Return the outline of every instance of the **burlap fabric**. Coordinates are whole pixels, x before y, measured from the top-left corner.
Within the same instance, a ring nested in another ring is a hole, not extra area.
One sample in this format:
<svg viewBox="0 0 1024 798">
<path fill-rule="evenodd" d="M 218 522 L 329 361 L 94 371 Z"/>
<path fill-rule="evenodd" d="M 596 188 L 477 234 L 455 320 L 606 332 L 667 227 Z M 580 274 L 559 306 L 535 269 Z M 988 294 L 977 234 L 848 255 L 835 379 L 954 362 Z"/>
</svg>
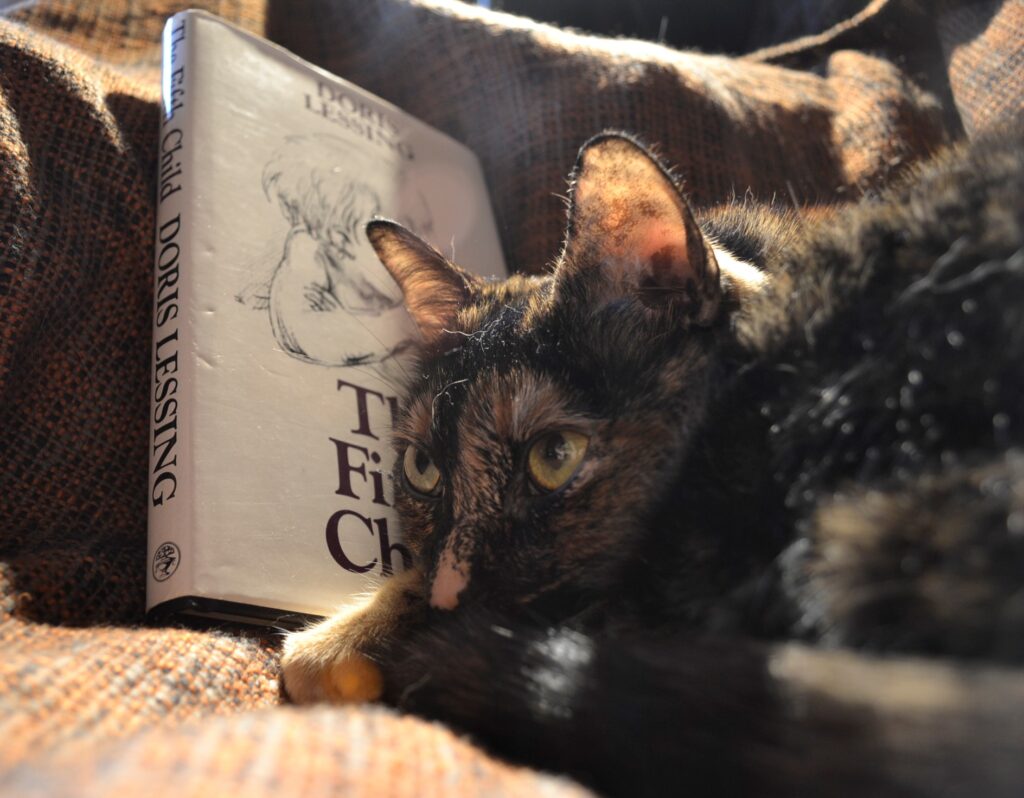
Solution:
<svg viewBox="0 0 1024 798">
<path fill-rule="evenodd" d="M 201 792 L 201 786 L 280 796 L 312 792 L 427 794 L 447 786 L 488 794 L 570 792 L 573 787 L 493 762 L 436 727 L 376 710 L 304 712 L 278 707 L 274 639 L 139 627 L 143 618 L 151 268 L 160 30 L 165 17 L 185 4 L 147 0 L 44 1 L 18 4 L 0 23 L 0 707 L 0 793 Z M 1022 116 L 1022 2 L 947 3 L 926 9 L 908 0 L 875 0 L 856 16 L 827 31 L 739 59 L 680 53 L 649 44 L 605 40 L 564 32 L 445 0 L 211 0 L 200 4 L 383 96 L 468 144 L 481 156 L 509 262 L 521 270 L 541 270 L 556 250 L 562 224 L 564 175 L 581 141 L 604 127 L 626 128 L 655 143 L 679 167 L 695 202 L 705 206 L 751 195 L 781 203 L 813 204 L 851 197 L 874 188 L 944 141 Z"/>
<path fill-rule="evenodd" d="M 938 18 L 937 31 L 945 59 L 949 65 L 950 88 L 964 128 L 970 135 L 1003 121 L 1015 120 L 1019 124 L 1024 123 L 1024 100 L 1021 95 L 1020 83 L 1024 74 L 1024 49 L 1020 45 L 1024 22 L 1024 2 L 987 1 L 965 5 L 949 3 Z"/>
</svg>

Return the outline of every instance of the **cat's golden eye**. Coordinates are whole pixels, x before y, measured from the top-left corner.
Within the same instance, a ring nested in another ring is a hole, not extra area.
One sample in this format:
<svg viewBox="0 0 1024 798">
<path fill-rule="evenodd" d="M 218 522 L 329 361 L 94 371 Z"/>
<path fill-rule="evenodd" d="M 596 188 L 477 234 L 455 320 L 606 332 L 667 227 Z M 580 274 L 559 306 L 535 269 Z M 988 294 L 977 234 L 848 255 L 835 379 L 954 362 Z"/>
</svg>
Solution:
<svg viewBox="0 0 1024 798">
<path fill-rule="evenodd" d="M 554 491 L 566 484 L 575 474 L 586 453 L 589 441 L 588 436 L 572 431 L 565 430 L 547 433 L 534 442 L 528 453 L 527 466 L 530 478 L 539 489 L 546 491 Z"/>
<path fill-rule="evenodd" d="M 440 486 L 440 472 L 429 456 L 421 449 L 415 446 L 409 446 L 404 453 L 403 466 L 405 478 L 412 489 L 419 493 L 429 496 L 438 495 Z"/>
</svg>

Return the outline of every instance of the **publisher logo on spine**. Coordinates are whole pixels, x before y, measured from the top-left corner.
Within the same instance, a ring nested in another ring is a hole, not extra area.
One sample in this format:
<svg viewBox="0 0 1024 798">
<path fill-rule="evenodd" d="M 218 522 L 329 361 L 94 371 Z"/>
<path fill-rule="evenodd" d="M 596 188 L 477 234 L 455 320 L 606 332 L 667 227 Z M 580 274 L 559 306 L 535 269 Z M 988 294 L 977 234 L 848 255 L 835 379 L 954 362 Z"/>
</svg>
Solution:
<svg viewBox="0 0 1024 798">
<path fill-rule="evenodd" d="M 177 569 L 181 560 L 181 555 L 178 546 L 172 542 L 165 542 L 158 547 L 154 555 L 152 565 L 152 574 L 154 579 L 159 582 L 165 581 L 173 575 Z"/>
</svg>

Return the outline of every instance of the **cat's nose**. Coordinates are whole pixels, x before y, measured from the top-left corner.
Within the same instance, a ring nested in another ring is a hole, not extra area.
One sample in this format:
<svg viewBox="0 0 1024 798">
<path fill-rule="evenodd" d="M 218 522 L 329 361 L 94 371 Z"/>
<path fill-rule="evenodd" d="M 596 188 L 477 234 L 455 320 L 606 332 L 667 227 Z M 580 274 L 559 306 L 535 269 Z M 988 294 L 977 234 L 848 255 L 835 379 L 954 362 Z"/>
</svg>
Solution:
<svg viewBox="0 0 1024 798">
<path fill-rule="evenodd" d="M 456 559 L 450 547 L 446 547 L 442 553 L 431 588 L 430 605 L 436 609 L 453 610 L 458 604 L 458 595 L 468 586 L 469 576 L 468 565 Z"/>
</svg>

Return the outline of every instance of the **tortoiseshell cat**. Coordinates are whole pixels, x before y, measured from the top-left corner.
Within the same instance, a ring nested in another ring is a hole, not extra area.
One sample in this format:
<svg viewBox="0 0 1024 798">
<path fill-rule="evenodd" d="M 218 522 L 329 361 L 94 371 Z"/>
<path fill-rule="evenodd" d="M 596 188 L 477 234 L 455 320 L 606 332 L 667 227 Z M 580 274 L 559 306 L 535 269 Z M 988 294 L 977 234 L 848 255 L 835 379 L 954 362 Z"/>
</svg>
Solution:
<svg viewBox="0 0 1024 798">
<path fill-rule="evenodd" d="M 625 794 L 877 795 L 1019 795 L 1024 788 L 1024 676 L 1013 669 L 1024 653 L 1024 441 L 1024 140 L 1018 132 L 945 154 L 890 191 L 815 222 L 757 207 L 734 207 L 696 218 L 663 165 L 629 137 L 605 133 L 583 147 L 572 177 L 567 241 L 551 276 L 482 283 L 392 222 L 371 222 L 368 236 L 400 287 L 424 338 L 420 374 L 412 386 L 396 432 L 398 507 L 416 567 L 385 584 L 371 602 L 287 639 L 283 663 L 286 689 L 295 701 L 384 699 L 462 729 L 499 754 L 576 777 L 603 792 Z"/>
</svg>

